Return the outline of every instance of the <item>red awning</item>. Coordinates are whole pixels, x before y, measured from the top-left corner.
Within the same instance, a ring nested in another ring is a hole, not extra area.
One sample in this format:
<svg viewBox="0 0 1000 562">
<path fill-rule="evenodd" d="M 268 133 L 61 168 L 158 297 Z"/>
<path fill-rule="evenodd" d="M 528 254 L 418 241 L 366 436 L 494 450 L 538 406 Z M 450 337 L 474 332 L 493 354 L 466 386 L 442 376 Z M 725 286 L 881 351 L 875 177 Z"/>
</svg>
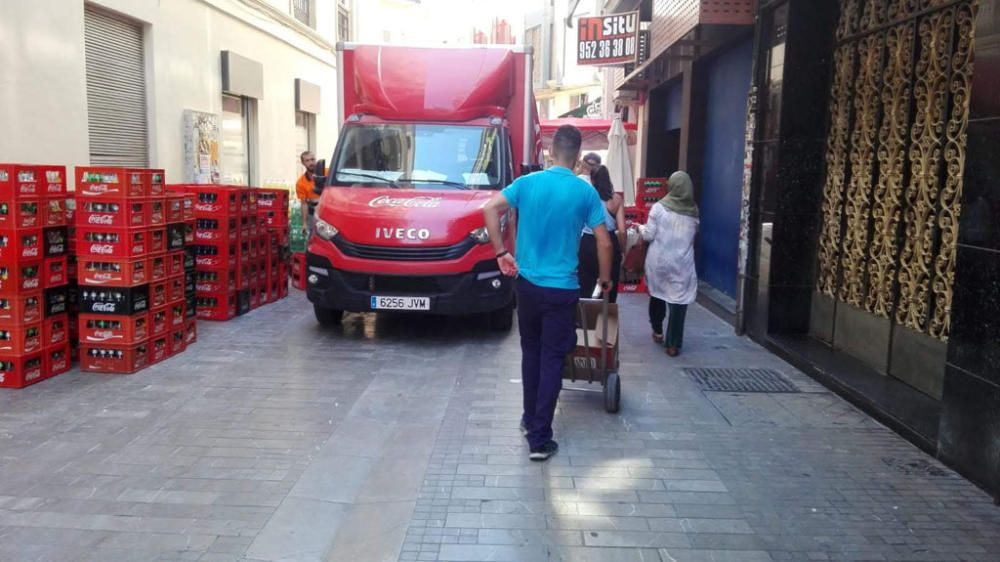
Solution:
<svg viewBox="0 0 1000 562">
<path fill-rule="evenodd" d="M 558 128 L 564 125 L 573 125 L 581 131 L 583 139 L 582 151 L 599 151 L 608 149 L 608 139 L 607 135 L 611 128 L 612 121 L 608 120 L 584 118 L 561 118 L 559 119 L 540 121 L 542 143 L 545 149 L 551 146 L 553 136 Z M 625 122 L 623 124 L 628 135 L 628 145 L 636 145 L 636 124 Z"/>
</svg>

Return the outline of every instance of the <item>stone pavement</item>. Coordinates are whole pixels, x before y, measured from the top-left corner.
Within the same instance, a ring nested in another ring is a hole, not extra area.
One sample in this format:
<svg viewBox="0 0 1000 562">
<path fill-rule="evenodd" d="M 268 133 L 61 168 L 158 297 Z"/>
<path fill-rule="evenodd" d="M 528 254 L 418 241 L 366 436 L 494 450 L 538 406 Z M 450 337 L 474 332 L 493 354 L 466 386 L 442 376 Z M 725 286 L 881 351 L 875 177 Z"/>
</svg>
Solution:
<svg viewBox="0 0 1000 562">
<path fill-rule="evenodd" d="M 623 412 L 606 415 L 597 394 L 565 391 L 556 420 L 561 453 L 544 465 L 530 463 L 519 431 L 519 350 L 515 334 L 500 337 L 478 329 L 474 321 L 350 315 L 343 329 L 323 332 L 315 324 L 303 296 L 294 297 L 226 324 L 200 323 L 200 342 L 183 355 L 129 377 L 68 374 L 24 390 L 0 392 L 0 561 L 283 561 L 677 561 L 853 560 L 1000 561 L 1000 509 L 982 492 L 731 329 L 697 306 L 690 311 L 685 353 L 671 360 L 649 341 L 643 297 L 624 296 Z M 798 385 L 802 393 L 766 394 L 700 391 L 682 367 L 771 367 Z"/>
</svg>

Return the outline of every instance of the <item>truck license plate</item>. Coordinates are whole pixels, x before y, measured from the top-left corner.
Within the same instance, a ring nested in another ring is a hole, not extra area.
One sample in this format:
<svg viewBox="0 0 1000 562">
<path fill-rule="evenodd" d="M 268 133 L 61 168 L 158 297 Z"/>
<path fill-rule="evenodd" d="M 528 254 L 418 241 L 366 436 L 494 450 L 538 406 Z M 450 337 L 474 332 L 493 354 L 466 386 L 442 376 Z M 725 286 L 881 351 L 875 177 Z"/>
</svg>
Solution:
<svg viewBox="0 0 1000 562">
<path fill-rule="evenodd" d="M 371 308 L 374 310 L 430 310 L 430 299 L 426 297 L 371 296 Z"/>
</svg>

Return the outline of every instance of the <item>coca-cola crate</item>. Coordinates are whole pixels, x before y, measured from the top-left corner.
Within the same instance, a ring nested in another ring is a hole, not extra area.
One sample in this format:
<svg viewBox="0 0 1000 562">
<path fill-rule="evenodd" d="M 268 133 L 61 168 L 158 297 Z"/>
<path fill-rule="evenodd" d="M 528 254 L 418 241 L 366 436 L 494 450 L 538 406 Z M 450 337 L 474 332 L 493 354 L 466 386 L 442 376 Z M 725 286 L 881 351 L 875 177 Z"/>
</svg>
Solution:
<svg viewBox="0 0 1000 562">
<path fill-rule="evenodd" d="M 256 199 L 253 190 L 242 187 L 238 189 L 240 204 L 240 213 L 256 215 L 257 210 Z"/>
<path fill-rule="evenodd" d="M 269 229 L 273 232 L 278 235 L 278 242 L 281 246 L 285 246 L 289 245 L 290 235 L 290 226 L 281 226 L 279 227 Z"/>
<path fill-rule="evenodd" d="M 166 305 L 168 301 L 168 281 L 164 279 L 164 280 L 152 282 L 149 285 L 149 305 L 151 309 L 154 308 Z"/>
<path fill-rule="evenodd" d="M 160 282 L 167 278 L 169 275 L 170 266 L 167 254 L 162 254 L 153 256 L 149 258 L 150 270 L 150 282 Z"/>
<path fill-rule="evenodd" d="M 161 197 L 166 194 L 165 173 L 164 169 L 148 169 L 143 171 L 143 179 L 147 184 L 147 191 L 150 197 Z"/>
<path fill-rule="evenodd" d="M 37 178 L 40 183 L 39 188 L 39 196 L 43 198 L 60 198 L 65 196 L 67 192 L 67 182 L 66 167 L 58 165 L 40 165 L 36 167 L 37 171 Z"/>
<path fill-rule="evenodd" d="M 79 287 L 79 304 L 81 313 L 96 314 L 131 315 L 149 311 L 150 293 L 149 284 L 131 287 Z"/>
<path fill-rule="evenodd" d="M 150 335 L 150 317 L 148 313 L 132 315 L 81 314 L 78 321 L 80 341 L 89 344 L 99 344 L 108 343 L 124 345 L 132 345 L 147 340 Z"/>
<path fill-rule="evenodd" d="M 0 388 L 22 388 L 44 380 L 43 354 L 39 352 L 28 355 L 18 355 L 8 354 L 0 355 Z"/>
<path fill-rule="evenodd" d="M 196 266 L 199 268 L 226 268 L 235 266 L 239 259 L 238 244 L 229 242 L 231 243 L 213 243 L 197 244 L 193 246 L 196 258 Z"/>
<path fill-rule="evenodd" d="M 149 249 L 149 254 L 159 254 L 167 251 L 167 244 L 166 227 L 161 228 L 153 228 L 148 231 Z"/>
<path fill-rule="evenodd" d="M 136 258 L 143 257 L 151 253 L 150 231 L 142 230 L 76 225 L 76 237 L 77 241 L 76 250 L 79 255 L 108 257 L 113 258 Z"/>
<path fill-rule="evenodd" d="M 33 259 L 42 257 L 42 231 L 39 227 L 29 229 L 0 229 L 0 261 L 10 263 L 26 259 Z"/>
<path fill-rule="evenodd" d="M 183 249 L 181 250 L 171 252 L 165 255 L 166 263 L 166 272 L 168 277 L 179 275 L 181 275 L 185 272 L 184 265 L 184 254 Z"/>
<path fill-rule="evenodd" d="M 71 347 L 69 341 L 60 345 L 51 347 L 43 351 L 43 377 L 47 379 L 68 372 L 71 368 Z"/>
<path fill-rule="evenodd" d="M 192 185 L 187 187 L 188 192 L 194 194 L 193 212 L 195 217 L 212 218 L 229 215 L 238 215 L 240 211 L 240 199 L 238 189 L 227 186 Z"/>
<path fill-rule="evenodd" d="M 171 328 L 172 329 L 182 328 L 186 318 L 186 306 L 182 296 L 182 298 L 179 302 L 175 302 L 168 305 L 168 321 Z"/>
<path fill-rule="evenodd" d="M 126 287 L 147 284 L 150 280 L 149 258 L 133 259 L 120 259 L 93 257 L 80 257 L 77 263 L 77 281 L 82 285 L 100 286 L 105 285 Z"/>
<path fill-rule="evenodd" d="M 132 345 L 112 344 L 91 344 L 80 341 L 79 352 L 80 370 L 87 372 L 93 372 L 113 374 L 131 374 L 149 365 L 149 339 Z"/>
<path fill-rule="evenodd" d="M 237 315 L 243 315 L 247 313 L 251 310 L 251 304 L 253 289 L 252 284 L 250 289 L 244 289 L 237 292 Z"/>
<path fill-rule="evenodd" d="M 45 227 L 60 226 L 67 226 L 68 224 L 66 213 L 66 202 L 64 198 L 51 198 L 41 201 L 39 206 L 40 214 L 40 224 Z"/>
<path fill-rule="evenodd" d="M 37 199 L 42 196 L 43 190 L 39 167 L 25 164 L 0 164 L 0 200 L 25 199 Z"/>
<path fill-rule="evenodd" d="M 149 226 L 162 226 L 166 224 L 167 220 L 166 199 L 162 197 L 158 197 L 149 199 Z"/>
<path fill-rule="evenodd" d="M 197 296 L 196 303 L 197 317 L 201 319 L 210 320 L 223 321 L 231 319 L 236 316 L 237 308 L 236 292 L 214 293 L 203 293 L 199 292 Z"/>
<path fill-rule="evenodd" d="M 238 265 L 237 272 L 237 290 L 248 289 L 253 281 L 255 280 L 255 273 L 251 274 L 251 267 L 249 263 L 243 263 Z"/>
<path fill-rule="evenodd" d="M 169 278 L 166 282 L 167 284 L 167 302 L 172 303 L 180 301 L 183 301 L 185 294 L 185 278 L 183 273 L 180 275 Z"/>
<path fill-rule="evenodd" d="M 251 289 L 250 302 L 250 310 L 258 309 L 261 305 L 266 303 L 266 289 L 258 286 Z"/>
<path fill-rule="evenodd" d="M 199 292 L 212 292 L 214 293 L 235 291 L 237 288 L 237 272 L 236 268 L 227 268 L 225 269 L 200 269 L 196 271 L 196 290 Z"/>
<path fill-rule="evenodd" d="M 150 364 L 158 363 L 166 359 L 170 356 L 169 338 L 169 334 L 163 334 L 165 335 L 151 337 L 149 341 Z"/>
<path fill-rule="evenodd" d="M 47 348 L 65 344 L 69 342 L 70 326 L 69 314 L 61 314 L 46 319 L 43 323 L 42 328 L 42 347 Z"/>
<path fill-rule="evenodd" d="M 195 220 L 186 220 L 184 223 L 184 241 L 185 245 L 191 245 L 195 243 L 196 239 L 196 227 Z"/>
<path fill-rule="evenodd" d="M 0 296 L 12 296 L 35 292 L 42 288 L 41 278 L 42 260 L 32 260 L 9 264 L 0 263 Z"/>
<path fill-rule="evenodd" d="M 184 205 L 185 206 L 186 195 L 179 193 L 167 193 L 166 200 L 166 223 L 177 223 L 185 221 Z"/>
<path fill-rule="evenodd" d="M 43 298 L 42 302 L 43 308 L 43 318 L 47 318 L 62 314 L 69 312 L 71 303 L 70 290 L 69 286 L 58 286 L 56 287 L 46 288 L 43 292 Z"/>
<path fill-rule="evenodd" d="M 38 321 L 42 319 L 42 291 L 37 292 L 20 296 L 0 297 L 0 327 L 17 325 L 30 323 Z"/>
<path fill-rule="evenodd" d="M 43 202 L 36 200 L 19 200 L 11 198 L 0 201 L 0 228 L 34 228 L 42 225 L 42 221 L 40 215 Z"/>
<path fill-rule="evenodd" d="M 133 198 L 144 198 L 149 196 L 149 179 L 151 179 L 145 171 L 136 169 L 94 167 L 76 167 L 77 188 L 75 193 L 77 198 L 87 198 L 92 197 L 126 199 Z"/>
<path fill-rule="evenodd" d="M 195 241 L 198 243 L 213 243 L 236 242 L 239 238 L 240 231 L 239 226 L 239 217 L 233 216 L 218 218 L 199 218 L 195 220 Z"/>
<path fill-rule="evenodd" d="M 166 226 L 166 231 L 167 243 L 166 250 L 169 251 L 183 250 L 185 243 L 185 223 L 182 222 L 178 223 L 171 223 Z"/>
<path fill-rule="evenodd" d="M 151 337 L 156 337 L 167 333 L 170 326 L 170 312 L 168 306 L 153 307 L 149 313 L 149 329 Z"/>
<path fill-rule="evenodd" d="M 282 282 L 279 286 L 279 298 L 287 298 L 289 291 L 289 283 Z"/>
<path fill-rule="evenodd" d="M 194 246 L 186 246 L 184 252 L 185 252 L 184 267 L 186 271 L 193 270 L 196 266 L 196 254 Z"/>
<path fill-rule="evenodd" d="M 69 231 L 67 226 L 57 226 L 43 229 L 43 256 L 47 258 L 63 256 L 67 255 L 69 251 Z"/>
<path fill-rule="evenodd" d="M 70 272 L 67 256 L 47 258 L 43 261 L 42 280 L 43 288 L 51 288 L 66 285 L 70 280 Z"/>
<path fill-rule="evenodd" d="M 186 221 L 191 220 L 195 218 L 194 209 L 196 195 L 192 193 L 185 193 L 184 203 L 183 210 L 183 219 Z"/>
<path fill-rule="evenodd" d="M 198 298 L 197 294 L 186 294 L 185 299 L 185 316 L 186 320 L 191 320 L 197 317 L 197 304 Z"/>
<path fill-rule="evenodd" d="M 42 322 L 36 322 L 34 323 L 0 328 L 0 354 L 7 355 L 23 355 L 38 352 L 43 349 L 43 343 Z"/>
<path fill-rule="evenodd" d="M 67 258 L 68 275 L 71 283 L 76 283 L 77 278 L 78 266 L 78 262 L 76 254 L 70 254 L 66 256 Z"/>
<path fill-rule="evenodd" d="M 189 271 L 184 271 L 183 275 L 184 281 L 184 291 L 185 295 L 193 294 L 196 290 L 196 275 L 197 273 L 194 269 Z"/>
<path fill-rule="evenodd" d="M 283 189 L 272 189 L 265 188 L 256 190 L 256 197 L 258 213 L 274 211 L 287 211 L 289 207 L 289 199 L 290 191 Z"/>
<path fill-rule="evenodd" d="M 65 206 L 65 215 L 68 226 L 73 226 L 75 222 L 76 210 L 76 199 L 74 193 L 70 193 L 64 198 Z"/>
<path fill-rule="evenodd" d="M 76 218 L 76 224 L 83 225 L 122 228 L 142 228 L 150 225 L 150 200 L 138 199 L 123 200 L 103 197 L 81 200 L 74 214 Z"/>
<path fill-rule="evenodd" d="M 169 341 L 169 355 L 174 356 L 184 352 L 186 349 L 186 338 L 185 329 L 183 324 L 176 329 L 172 330 L 171 329 Z"/>
</svg>

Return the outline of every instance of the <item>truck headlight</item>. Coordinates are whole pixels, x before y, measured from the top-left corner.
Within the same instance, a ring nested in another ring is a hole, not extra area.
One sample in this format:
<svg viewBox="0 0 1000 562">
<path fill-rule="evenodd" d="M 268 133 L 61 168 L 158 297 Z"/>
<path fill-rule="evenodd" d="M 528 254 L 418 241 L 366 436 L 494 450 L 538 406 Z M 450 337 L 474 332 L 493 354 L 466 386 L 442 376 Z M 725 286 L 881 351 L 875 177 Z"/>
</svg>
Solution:
<svg viewBox="0 0 1000 562">
<path fill-rule="evenodd" d="M 332 225 L 320 219 L 317 219 L 315 225 L 315 231 L 318 236 L 323 239 L 329 241 L 339 233 L 338 229 Z"/>
<path fill-rule="evenodd" d="M 474 230 L 470 232 L 469 236 L 478 244 L 485 244 L 489 242 L 489 234 L 485 226 Z"/>
</svg>

